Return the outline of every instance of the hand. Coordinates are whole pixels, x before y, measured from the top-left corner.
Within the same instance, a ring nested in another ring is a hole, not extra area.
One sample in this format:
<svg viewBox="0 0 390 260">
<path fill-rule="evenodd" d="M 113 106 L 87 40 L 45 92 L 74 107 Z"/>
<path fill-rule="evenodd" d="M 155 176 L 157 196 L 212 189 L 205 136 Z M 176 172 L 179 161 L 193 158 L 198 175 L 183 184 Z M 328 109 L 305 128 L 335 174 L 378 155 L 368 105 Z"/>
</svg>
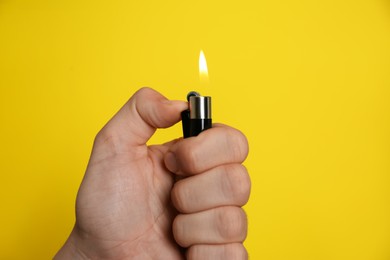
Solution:
<svg viewBox="0 0 390 260">
<path fill-rule="evenodd" d="M 247 259 L 247 253 L 242 244 L 246 236 L 247 223 L 245 214 L 240 207 L 246 203 L 249 197 L 250 183 L 249 177 L 245 169 L 241 164 L 247 156 L 248 148 L 246 138 L 238 131 L 225 125 L 217 125 L 193 138 L 175 140 L 165 144 L 156 146 L 147 146 L 146 142 L 158 128 L 166 128 L 180 121 L 180 112 L 187 108 L 187 103 L 179 101 L 170 101 L 151 89 L 143 88 L 137 92 L 97 135 L 91 157 L 77 197 L 76 208 L 76 224 L 66 243 L 56 255 L 55 259 L 184 259 L 186 255 L 187 259 Z M 185 177 L 175 183 L 175 175 Z M 185 256 L 181 247 L 188 248 Z"/>
</svg>

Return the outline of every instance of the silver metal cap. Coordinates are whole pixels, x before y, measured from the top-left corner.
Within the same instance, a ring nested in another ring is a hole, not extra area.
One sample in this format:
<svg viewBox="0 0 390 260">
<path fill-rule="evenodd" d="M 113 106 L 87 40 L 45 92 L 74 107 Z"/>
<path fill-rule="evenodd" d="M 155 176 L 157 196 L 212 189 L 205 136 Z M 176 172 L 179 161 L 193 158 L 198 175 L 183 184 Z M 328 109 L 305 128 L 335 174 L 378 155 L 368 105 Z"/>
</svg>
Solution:
<svg viewBox="0 0 390 260">
<path fill-rule="evenodd" d="M 211 97 L 209 96 L 191 96 L 190 95 L 189 100 L 190 119 L 211 119 Z"/>
</svg>

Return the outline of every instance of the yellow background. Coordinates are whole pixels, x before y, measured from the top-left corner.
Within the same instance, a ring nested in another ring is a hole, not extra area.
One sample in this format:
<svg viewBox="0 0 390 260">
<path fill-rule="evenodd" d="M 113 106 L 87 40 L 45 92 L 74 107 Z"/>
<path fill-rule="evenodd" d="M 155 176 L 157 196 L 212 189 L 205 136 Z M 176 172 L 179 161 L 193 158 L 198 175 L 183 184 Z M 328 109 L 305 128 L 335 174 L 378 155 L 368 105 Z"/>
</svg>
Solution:
<svg viewBox="0 0 390 260">
<path fill-rule="evenodd" d="M 246 243 L 251 259 L 282 260 L 347 260 L 390 260 L 390 2 L 377 0 L 269 1 L 73 1 L 22 1 L 0 0 L 0 226 L 0 259 L 49 259 L 59 249 L 71 230 L 74 220 L 74 202 L 89 156 L 95 134 L 140 86 L 151 86 L 171 99 L 184 99 L 188 91 L 195 90 L 213 97 L 213 119 L 240 128 L 249 137 L 250 155 L 246 162 L 253 182 L 251 198 L 246 208 L 249 219 L 249 235 Z M 198 75 L 198 57 L 200 49 L 204 50 L 208 63 L 211 82 L 209 86 L 200 86 Z M 170 129 L 160 131 L 150 142 L 162 142 L 181 135 L 178 125 Z"/>
</svg>

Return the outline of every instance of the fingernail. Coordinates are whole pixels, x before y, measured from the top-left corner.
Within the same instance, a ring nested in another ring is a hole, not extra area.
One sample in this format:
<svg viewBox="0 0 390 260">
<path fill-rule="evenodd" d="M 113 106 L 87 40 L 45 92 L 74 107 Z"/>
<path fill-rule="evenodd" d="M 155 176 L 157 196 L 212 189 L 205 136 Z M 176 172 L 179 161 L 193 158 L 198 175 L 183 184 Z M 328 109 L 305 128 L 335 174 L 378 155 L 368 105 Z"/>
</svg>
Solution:
<svg viewBox="0 0 390 260">
<path fill-rule="evenodd" d="M 164 160 L 165 164 L 165 165 L 169 171 L 176 173 L 178 170 L 178 166 L 176 157 L 173 152 L 168 152 L 166 155 Z"/>
</svg>

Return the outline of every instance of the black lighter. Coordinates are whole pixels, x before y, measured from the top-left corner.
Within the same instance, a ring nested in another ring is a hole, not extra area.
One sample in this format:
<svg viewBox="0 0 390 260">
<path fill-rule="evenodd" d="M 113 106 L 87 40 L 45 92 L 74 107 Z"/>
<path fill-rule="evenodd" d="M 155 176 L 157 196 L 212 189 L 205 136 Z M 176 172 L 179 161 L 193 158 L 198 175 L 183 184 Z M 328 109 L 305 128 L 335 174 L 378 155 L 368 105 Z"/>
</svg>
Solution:
<svg viewBox="0 0 390 260">
<path fill-rule="evenodd" d="M 189 103 L 189 108 L 181 113 L 182 121 L 183 133 L 183 137 L 186 138 L 199 135 L 203 131 L 212 127 L 211 108 L 211 96 L 201 96 L 198 92 L 192 91 L 187 95 L 188 105 Z"/>
</svg>

